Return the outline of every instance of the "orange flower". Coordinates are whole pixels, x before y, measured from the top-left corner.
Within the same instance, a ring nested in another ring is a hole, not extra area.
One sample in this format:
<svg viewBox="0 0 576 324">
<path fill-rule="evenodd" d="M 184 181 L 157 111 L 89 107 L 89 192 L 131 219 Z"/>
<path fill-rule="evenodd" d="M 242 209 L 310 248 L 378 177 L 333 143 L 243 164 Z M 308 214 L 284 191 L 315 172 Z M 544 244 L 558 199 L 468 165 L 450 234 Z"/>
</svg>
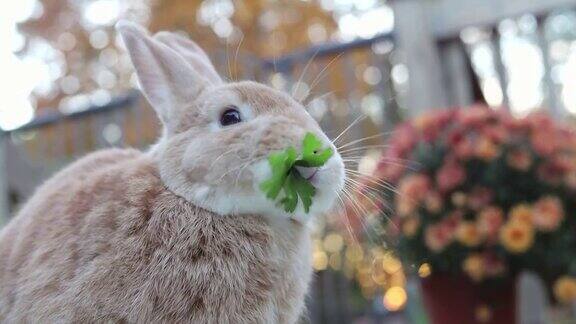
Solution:
<svg viewBox="0 0 576 324">
<path fill-rule="evenodd" d="M 478 225 L 482 233 L 491 241 L 493 241 L 497 238 L 498 232 L 503 223 L 504 219 L 504 214 L 502 210 L 497 207 L 491 206 L 482 210 L 478 215 Z"/>
<path fill-rule="evenodd" d="M 529 170 L 532 164 L 532 156 L 528 151 L 520 149 L 516 149 L 509 152 L 507 156 L 507 162 L 509 166 L 513 168 L 521 171 L 525 171 Z"/>
<path fill-rule="evenodd" d="M 465 259 L 462 265 L 463 270 L 473 281 L 477 282 L 481 281 L 486 278 L 491 277 L 499 276 L 506 271 L 506 266 L 503 260 L 499 258 L 495 255 L 491 253 L 472 253 Z"/>
<path fill-rule="evenodd" d="M 433 252 L 437 253 L 442 251 L 446 246 L 450 244 L 453 238 L 453 235 L 446 226 L 444 226 L 441 224 L 435 224 L 427 227 L 424 234 L 425 238 L 425 243 L 428 248 Z"/>
<path fill-rule="evenodd" d="M 425 206 L 428 211 L 432 213 L 438 213 L 442 210 L 443 206 L 443 201 L 441 196 L 438 192 L 434 191 L 431 191 L 427 196 L 425 200 Z"/>
<path fill-rule="evenodd" d="M 523 253 L 527 251 L 532 247 L 534 240 L 534 232 L 532 226 L 524 222 L 520 221 L 515 221 L 511 220 L 503 226 L 500 232 L 500 242 L 504 247 L 507 250 L 512 253 L 517 254 Z"/>
<path fill-rule="evenodd" d="M 420 226 L 420 220 L 416 217 L 411 217 L 406 219 L 402 225 L 402 231 L 405 236 L 410 238 L 414 236 L 417 232 Z"/>
<path fill-rule="evenodd" d="M 485 161 L 490 161 L 496 158 L 500 153 L 500 149 L 493 141 L 486 137 L 481 137 L 477 143 L 476 142 L 475 154 L 477 157 Z"/>
<path fill-rule="evenodd" d="M 474 247 L 479 245 L 482 241 L 484 237 L 483 237 L 482 233 L 477 225 L 473 222 L 468 221 L 464 221 L 459 224 L 456 230 L 456 237 L 459 242 L 465 246 L 470 247 Z"/>
<path fill-rule="evenodd" d="M 484 260 L 481 254 L 476 253 L 472 254 L 465 259 L 462 265 L 463 270 L 473 281 L 478 282 L 482 281 L 485 276 L 485 272 L 486 268 L 485 267 Z"/>
<path fill-rule="evenodd" d="M 553 289 L 554 294 L 556 298 L 559 302 L 567 304 L 576 301 L 576 278 L 569 276 L 563 276 L 557 280 L 554 284 Z"/>
<path fill-rule="evenodd" d="M 416 211 L 417 207 L 417 203 L 413 200 L 408 197 L 404 196 L 398 196 L 396 202 L 396 210 L 399 216 L 401 217 L 405 217 L 408 215 L 412 214 Z"/>
<path fill-rule="evenodd" d="M 468 198 L 466 194 L 462 192 L 458 191 L 460 192 L 456 192 L 451 195 L 451 200 L 452 202 L 455 206 L 460 208 L 465 206 L 467 204 Z"/>
<path fill-rule="evenodd" d="M 551 196 L 547 196 L 540 199 L 534 204 L 534 208 L 533 219 L 535 227 L 540 230 L 546 232 L 550 232 L 556 230 L 563 220 L 564 218 L 564 212 L 561 201 L 556 197 Z"/>
<path fill-rule="evenodd" d="M 533 224 L 533 211 L 531 207 L 529 205 L 525 204 L 521 204 L 512 208 L 509 214 L 509 217 L 511 221 L 524 223 L 524 224 L 531 225 Z"/>
<path fill-rule="evenodd" d="M 566 177 L 565 182 L 568 187 L 573 190 L 576 190 L 576 172 L 572 171 L 574 172 L 570 172 Z"/>
<path fill-rule="evenodd" d="M 493 313 L 492 309 L 489 306 L 485 305 L 479 305 L 475 310 L 475 316 L 476 320 L 480 323 L 488 323 L 492 319 Z"/>
<path fill-rule="evenodd" d="M 431 114 L 423 114 L 413 119 L 412 124 L 416 130 L 421 131 L 429 127 L 433 124 L 434 120 L 434 116 Z"/>
</svg>

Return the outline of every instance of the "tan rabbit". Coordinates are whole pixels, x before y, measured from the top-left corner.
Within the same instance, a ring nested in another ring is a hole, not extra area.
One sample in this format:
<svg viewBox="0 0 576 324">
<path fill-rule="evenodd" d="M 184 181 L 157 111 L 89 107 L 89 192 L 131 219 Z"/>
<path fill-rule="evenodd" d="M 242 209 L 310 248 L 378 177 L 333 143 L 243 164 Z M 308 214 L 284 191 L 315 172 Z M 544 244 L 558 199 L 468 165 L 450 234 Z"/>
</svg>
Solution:
<svg viewBox="0 0 576 324">
<path fill-rule="evenodd" d="M 337 153 L 322 168 L 307 170 L 317 191 L 310 213 L 305 213 L 300 203 L 295 213 L 288 214 L 265 197 L 258 185 L 272 174 L 266 158 L 271 152 L 293 146 L 299 148 L 305 133 L 311 132 L 335 150 L 333 145 L 301 105 L 286 94 L 253 82 L 226 83 L 219 76 L 205 53 L 190 40 L 170 33 L 160 33 L 152 37 L 138 26 L 125 22 L 117 25 L 136 69 L 142 92 L 157 112 L 165 128 L 161 140 L 148 152 L 114 149 L 94 153 L 75 163 L 46 182 L 0 234 L 0 322 L 13 323 L 60 322 L 195 323 L 295 323 L 301 316 L 312 271 L 309 219 L 329 211 L 344 183 L 343 161 Z"/>
</svg>

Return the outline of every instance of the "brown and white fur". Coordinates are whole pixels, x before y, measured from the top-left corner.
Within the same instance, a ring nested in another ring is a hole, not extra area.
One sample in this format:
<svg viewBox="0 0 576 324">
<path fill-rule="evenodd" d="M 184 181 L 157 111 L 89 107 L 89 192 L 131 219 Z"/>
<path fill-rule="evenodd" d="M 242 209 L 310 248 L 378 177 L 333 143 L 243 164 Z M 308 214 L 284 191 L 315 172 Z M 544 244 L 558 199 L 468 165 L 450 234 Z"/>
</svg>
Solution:
<svg viewBox="0 0 576 324">
<path fill-rule="evenodd" d="M 82 159 L 47 181 L 0 234 L 0 322 L 13 323 L 55 322 L 198 323 L 295 323 L 301 316 L 312 271 L 309 219 L 329 210 L 344 182 L 343 161 L 337 153 L 311 178 L 318 191 L 308 215 L 299 207 L 295 213 L 287 214 L 259 190 L 259 184 L 271 174 L 266 158 L 270 153 L 290 146 L 299 147 L 305 133 L 312 132 L 328 146 L 335 148 L 302 106 L 286 94 L 253 82 L 224 83 L 205 54 L 193 41 L 164 31 L 151 37 L 138 26 L 124 22 L 117 25 L 135 67 L 142 92 L 157 112 L 164 127 L 163 136 L 149 152 L 114 149 L 97 152 Z M 244 122 L 223 127 L 218 122 L 223 110 L 232 106 L 238 107 Z"/>
</svg>

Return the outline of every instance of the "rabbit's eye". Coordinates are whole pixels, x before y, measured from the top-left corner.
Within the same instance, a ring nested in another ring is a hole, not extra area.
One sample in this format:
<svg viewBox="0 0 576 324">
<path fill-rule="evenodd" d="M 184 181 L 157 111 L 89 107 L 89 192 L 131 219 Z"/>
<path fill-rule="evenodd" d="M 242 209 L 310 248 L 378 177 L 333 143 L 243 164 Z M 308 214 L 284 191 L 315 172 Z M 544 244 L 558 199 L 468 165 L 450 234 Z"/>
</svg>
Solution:
<svg viewBox="0 0 576 324">
<path fill-rule="evenodd" d="M 239 111 L 237 107 L 233 106 L 230 106 L 223 112 L 220 118 L 220 123 L 222 126 L 226 126 L 236 124 L 242 122 L 242 119 Z"/>
</svg>

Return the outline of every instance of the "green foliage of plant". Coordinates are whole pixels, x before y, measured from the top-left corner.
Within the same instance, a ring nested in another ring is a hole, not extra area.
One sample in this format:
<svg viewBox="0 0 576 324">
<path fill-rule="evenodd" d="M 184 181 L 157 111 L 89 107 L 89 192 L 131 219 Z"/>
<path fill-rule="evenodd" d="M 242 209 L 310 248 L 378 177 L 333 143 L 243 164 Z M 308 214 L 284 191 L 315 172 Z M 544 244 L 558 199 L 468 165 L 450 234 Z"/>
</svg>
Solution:
<svg viewBox="0 0 576 324">
<path fill-rule="evenodd" d="M 268 158 L 272 173 L 271 177 L 265 181 L 261 183 L 260 188 L 266 195 L 267 199 L 276 200 L 283 191 L 282 199 L 277 203 L 283 207 L 285 211 L 291 213 L 295 211 L 299 200 L 302 202 L 305 212 L 308 213 L 312 204 L 316 189 L 308 180 L 301 175 L 295 166 L 308 167 L 322 167 L 332 156 L 334 152 L 331 148 L 322 149 L 322 143 L 313 133 L 307 133 L 303 139 L 302 148 L 302 152 L 299 156 L 295 148 L 290 147 L 282 151 L 270 154 Z"/>
</svg>

